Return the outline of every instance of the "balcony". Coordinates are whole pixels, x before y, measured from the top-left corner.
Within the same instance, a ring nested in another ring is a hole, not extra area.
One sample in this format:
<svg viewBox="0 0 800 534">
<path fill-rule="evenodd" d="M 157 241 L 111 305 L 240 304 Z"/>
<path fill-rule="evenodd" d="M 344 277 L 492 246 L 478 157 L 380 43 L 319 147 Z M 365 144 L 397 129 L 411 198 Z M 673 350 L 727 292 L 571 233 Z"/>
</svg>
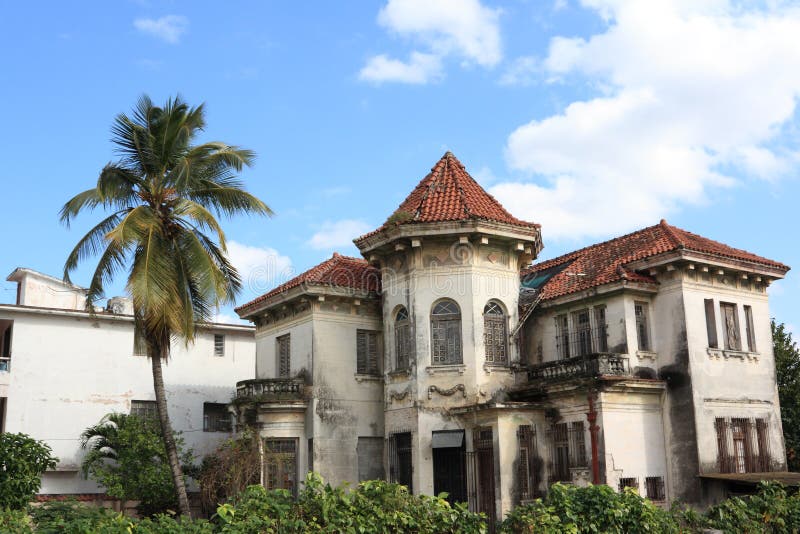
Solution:
<svg viewBox="0 0 800 534">
<path fill-rule="evenodd" d="M 539 364 L 528 367 L 528 383 L 565 381 L 575 379 L 597 378 L 603 376 L 611 376 L 626 377 L 631 376 L 627 357 L 609 353 L 595 353 Z"/>
<path fill-rule="evenodd" d="M 304 401 L 304 380 L 296 378 L 275 378 L 273 379 L 253 379 L 237 382 L 235 403 L 241 403 L 250 402 L 263 403 L 293 401 Z"/>
</svg>

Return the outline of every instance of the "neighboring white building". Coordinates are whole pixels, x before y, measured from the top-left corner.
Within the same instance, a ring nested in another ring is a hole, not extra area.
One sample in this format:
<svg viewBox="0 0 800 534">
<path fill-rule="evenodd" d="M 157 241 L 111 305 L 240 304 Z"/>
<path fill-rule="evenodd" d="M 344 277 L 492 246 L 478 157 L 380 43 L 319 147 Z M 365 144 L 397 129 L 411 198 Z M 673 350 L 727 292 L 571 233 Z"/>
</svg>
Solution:
<svg viewBox="0 0 800 534">
<path fill-rule="evenodd" d="M 449 151 L 380 228 L 354 241 L 366 260 L 335 255 L 321 264 L 236 310 L 256 325 L 256 378 L 238 383 L 235 404 L 239 423 L 257 426 L 264 441 L 264 485 L 295 490 L 304 471 L 317 470 L 332 484 L 381 477 L 408 485 L 416 493 L 448 492 L 452 500 L 468 501 L 471 508 L 499 519 L 515 504 L 543 494 L 552 481 L 607 483 L 613 487 L 634 486 L 653 500 L 705 504 L 721 498 L 731 486 L 774 477 L 786 468 L 770 331 L 767 286 L 789 270 L 784 265 L 662 223 L 543 263 L 533 264 L 542 247 L 539 225 L 516 219 L 472 179 Z"/>
<path fill-rule="evenodd" d="M 131 308 L 128 299 L 110 298 L 107 308 L 91 315 L 84 308 L 86 290 L 29 269 L 18 268 L 7 279 L 18 283 L 17 304 L 0 306 L 0 429 L 7 432 L 23 432 L 48 443 L 60 460 L 57 468 L 44 474 L 40 494 L 73 494 L 102 493 L 102 489 L 80 474 L 80 465 L 83 454 L 79 441 L 80 433 L 110 412 L 154 413 L 155 403 L 150 362 L 145 356 L 135 354 Z M 235 393 L 233 384 L 251 375 L 255 360 L 253 327 L 223 324 L 211 324 L 202 329 L 193 345 L 175 344 L 163 371 L 172 426 L 199 457 L 209 453 L 224 439 L 230 437 L 231 418 L 227 407 Z"/>
</svg>

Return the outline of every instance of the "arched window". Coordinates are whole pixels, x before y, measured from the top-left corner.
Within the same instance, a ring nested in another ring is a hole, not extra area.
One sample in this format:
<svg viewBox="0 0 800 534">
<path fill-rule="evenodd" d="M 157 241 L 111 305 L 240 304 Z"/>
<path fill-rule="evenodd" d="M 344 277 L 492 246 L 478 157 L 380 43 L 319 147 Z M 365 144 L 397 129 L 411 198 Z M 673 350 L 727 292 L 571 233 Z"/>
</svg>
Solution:
<svg viewBox="0 0 800 534">
<path fill-rule="evenodd" d="M 490 301 L 486 305 L 483 312 L 484 324 L 484 332 L 485 358 L 487 363 L 508 364 L 507 345 L 506 318 L 505 313 L 500 304 L 494 301 Z"/>
<path fill-rule="evenodd" d="M 432 353 L 432 365 L 444 365 L 461 364 L 463 360 L 462 355 L 461 330 L 461 316 L 459 306 L 452 300 L 443 300 L 434 305 L 431 315 Z"/>
<path fill-rule="evenodd" d="M 405 307 L 400 307 L 395 314 L 395 344 L 396 370 L 409 369 L 411 349 L 411 332 L 408 312 Z"/>
</svg>

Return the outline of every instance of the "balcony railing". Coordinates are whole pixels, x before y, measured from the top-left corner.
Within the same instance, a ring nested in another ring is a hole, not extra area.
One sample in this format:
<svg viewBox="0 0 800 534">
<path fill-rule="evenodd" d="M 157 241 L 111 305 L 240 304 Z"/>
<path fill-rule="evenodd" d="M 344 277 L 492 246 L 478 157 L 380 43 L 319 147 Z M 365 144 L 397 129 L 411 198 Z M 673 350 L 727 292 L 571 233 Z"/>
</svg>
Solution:
<svg viewBox="0 0 800 534">
<path fill-rule="evenodd" d="M 275 378 L 273 379 L 253 379 L 237 382 L 236 400 L 242 401 L 249 400 L 260 402 L 280 401 L 289 400 L 302 400 L 303 396 L 304 380 L 295 378 Z"/>
<path fill-rule="evenodd" d="M 528 382 L 545 381 L 557 381 L 578 378 L 593 378 L 601 376 L 629 376 L 630 372 L 627 357 L 609 353 L 596 353 L 543 363 L 531 366 L 528 370 Z"/>
</svg>

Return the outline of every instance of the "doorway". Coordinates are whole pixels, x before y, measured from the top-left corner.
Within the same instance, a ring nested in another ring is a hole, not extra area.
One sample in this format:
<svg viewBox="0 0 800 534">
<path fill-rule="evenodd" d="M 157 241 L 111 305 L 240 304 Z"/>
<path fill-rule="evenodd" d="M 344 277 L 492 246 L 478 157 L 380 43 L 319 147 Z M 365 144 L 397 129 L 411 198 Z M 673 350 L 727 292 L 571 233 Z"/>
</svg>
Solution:
<svg viewBox="0 0 800 534">
<path fill-rule="evenodd" d="M 463 430 L 455 430 L 453 431 L 441 431 L 433 432 L 432 439 L 434 486 L 434 494 L 438 495 L 443 492 L 447 493 L 447 500 L 452 504 L 468 501 L 466 479 L 466 450 Z"/>
</svg>

